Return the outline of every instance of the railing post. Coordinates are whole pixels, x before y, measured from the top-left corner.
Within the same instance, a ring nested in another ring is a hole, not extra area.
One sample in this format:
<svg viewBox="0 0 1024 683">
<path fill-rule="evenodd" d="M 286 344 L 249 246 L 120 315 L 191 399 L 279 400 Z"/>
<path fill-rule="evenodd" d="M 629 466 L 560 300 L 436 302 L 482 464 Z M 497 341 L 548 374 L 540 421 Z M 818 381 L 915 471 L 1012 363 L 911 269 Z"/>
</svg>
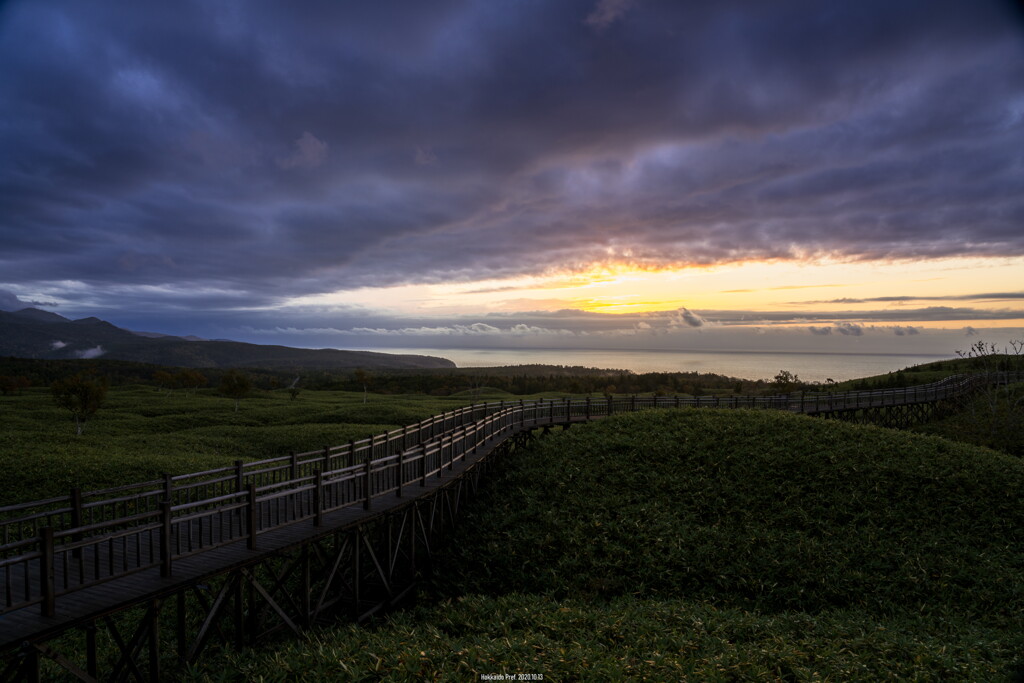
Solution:
<svg viewBox="0 0 1024 683">
<path fill-rule="evenodd" d="M 372 459 L 368 456 L 364 464 L 364 493 L 365 497 L 364 504 L 364 510 L 370 510 L 371 508 L 372 495 L 371 488 Z"/>
<path fill-rule="evenodd" d="M 455 441 L 453 438 L 452 447 L 449 453 L 448 470 L 453 471 L 453 463 L 456 458 L 455 449 Z M 461 432 L 461 437 L 459 441 L 462 453 L 464 453 L 466 448 L 466 441 L 467 427 L 462 425 Z"/>
<path fill-rule="evenodd" d="M 800 397 L 800 411 L 802 415 L 805 411 L 805 391 L 801 390 Z"/>
<path fill-rule="evenodd" d="M 356 453 L 355 440 L 351 439 L 349 445 L 349 459 L 348 466 L 350 467 L 355 465 L 355 451 Z"/>
<path fill-rule="evenodd" d="M 402 497 L 402 492 L 404 480 L 404 450 L 398 453 L 397 487 L 396 493 L 396 497 Z"/>
<path fill-rule="evenodd" d="M 244 464 L 244 460 L 234 460 L 236 484 L 236 492 L 241 492 L 245 489 L 244 482 L 244 474 L 243 470 Z"/>
<path fill-rule="evenodd" d="M 171 576 L 172 560 L 172 545 L 171 541 L 172 527 L 172 515 L 171 504 L 169 500 L 165 499 L 160 503 L 161 517 L 160 551 L 161 565 L 161 577 L 166 578 Z"/>
<path fill-rule="evenodd" d="M 444 463 L 445 443 L 446 437 L 449 441 L 450 445 L 454 437 L 449 434 L 447 436 L 443 434 L 439 442 L 438 461 L 437 478 L 442 478 L 443 467 Z"/>
<path fill-rule="evenodd" d="M 295 480 L 298 476 L 298 460 L 297 455 L 294 451 L 290 452 L 289 477 L 290 480 Z"/>
<path fill-rule="evenodd" d="M 422 452 L 420 462 L 421 464 L 421 468 L 420 472 L 421 476 L 420 486 L 425 488 L 427 479 L 427 444 L 423 442 L 420 446 Z"/>
<path fill-rule="evenodd" d="M 249 550 L 256 550 L 257 545 L 256 541 L 257 531 L 257 511 L 256 486 L 253 482 L 248 485 L 247 506 L 247 523 L 249 532 L 247 542 L 247 546 Z"/>
<path fill-rule="evenodd" d="M 612 416 L 614 408 L 613 398 L 610 392 L 607 396 L 607 409 L 606 411 L 608 416 Z"/>
<path fill-rule="evenodd" d="M 327 472 L 331 471 L 330 461 L 331 457 L 330 452 L 330 447 L 325 445 L 323 448 L 323 467 L 321 468 L 323 472 Z"/>
<path fill-rule="evenodd" d="M 637 408 L 637 397 L 634 393 L 631 397 L 631 412 L 636 412 Z"/>
<path fill-rule="evenodd" d="M 173 484 L 172 475 L 169 473 L 163 473 L 163 485 L 164 499 L 173 504 L 174 503 L 173 490 Z"/>
<path fill-rule="evenodd" d="M 317 467 L 313 472 L 314 480 L 315 484 L 313 494 L 314 516 L 314 526 L 318 527 L 322 525 L 323 493 L 323 472 Z"/>
<path fill-rule="evenodd" d="M 40 560 L 40 589 L 43 600 L 41 604 L 41 614 L 45 617 L 51 617 L 55 615 L 54 547 L 54 532 L 53 527 L 48 526 L 39 528 Z"/>
<path fill-rule="evenodd" d="M 70 524 L 72 529 L 76 529 L 83 526 L 82 496 L 80 487 L 72 487 L 69 494 L 70 506 Z M 76 559 L 81 558 L 81 548 L 76 547 L 72 552 L 72 556 Z M 76 533 L 72 535 L 72 542 L 76 543 L 82 540 L 83 537 L 81 533 Z"/>
<path fill-rule="evenodd" d="M 591 398 L 589 395 L 586 397 L 585 418 L 589 421 L 591 417 Z"/>
</svg>

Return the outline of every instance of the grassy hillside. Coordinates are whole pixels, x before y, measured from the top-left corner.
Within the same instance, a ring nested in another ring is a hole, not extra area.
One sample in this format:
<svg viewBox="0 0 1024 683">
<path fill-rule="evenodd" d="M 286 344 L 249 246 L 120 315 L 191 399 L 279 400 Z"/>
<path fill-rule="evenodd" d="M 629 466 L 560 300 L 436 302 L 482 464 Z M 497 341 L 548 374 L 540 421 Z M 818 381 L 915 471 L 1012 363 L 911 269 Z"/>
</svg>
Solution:
<svg viewBox="0 0 1024 683">
<path fill-rule="evenodd" d="M 939 381 L 951 375 L 963 373 L 1005 371 L 1010 370 L 1019 371 L 1024 368 L 1024 360 L 1020 355 L 992 353 L 979 356 L 965 357 L 933 362 L 911 366 L 899 371 L 850 380 L 833 385 L 828 389 L 841 391 L 895 388 L 919 385 Z"/>
<path fill-rule="evenodd" d="M 552 436 L 511 460 L 469 510 L 438 559 L 433 581 L 417 608 L 394 615 L 371 629 L 344 627 L 268 652 L 228 655 L 215 676 L 197 675 L 198 680 L 412 679 L 471 680 L 485 673 L 544 673 L 547 680 L 612 680 L 624 677 L 655 680 L 1000 680 L 1016 664 L 1024 645 L 1018 618 L 1024 606 L 1024 538 L 1024 463 L 1009 456 L 936 438 L 776 413 L 684 411 L 621 416 Z"/>
<path fill-rule="evenodd" d="M 381 397 L 345 392 L 303 392 L 293 401 L 286 391 L 258 391 L 241 401 L 239 410 L 234 412 L 234 402 L 209 389 L 191 393 L 161 391 L 149 386 L 112 387 L 102 408 L 87 424 L 83 435 L 77 438 L 70 413 L 56 406 L 48 389 L 30 389 L 20 395 L 0 396 L 3 428 L 0 432 L 0 468 L 5 473 L 0 489 L 0 505 L 65 494 L 72 485 L 88 490 L 159 478 L 164 471 L 176 474 L 222 466 L 239 459 L 259 459 L 335 445 L 393 429 L 470 402 L 469 398 Z"/>
</svg>

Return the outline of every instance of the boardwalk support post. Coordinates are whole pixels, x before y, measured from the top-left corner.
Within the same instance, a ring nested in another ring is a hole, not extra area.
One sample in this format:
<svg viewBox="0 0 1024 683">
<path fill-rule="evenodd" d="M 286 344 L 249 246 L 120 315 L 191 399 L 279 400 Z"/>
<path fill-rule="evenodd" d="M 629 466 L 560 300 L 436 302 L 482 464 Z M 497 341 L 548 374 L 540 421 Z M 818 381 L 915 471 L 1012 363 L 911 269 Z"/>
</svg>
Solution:
<svg viewBox="0 0 1024 683">
<path fill-rule="evenodd" d="M 240 493 L 245 489 L 244 482 L 244 473 L 243 469 L 244 465 L 244 460 L 236 460 L 234 463 L 235 468 L 236 488 L 236 492 Z"/>
<path fill-rule="evenodd" d="M 94 678 L 98 678 L 98 662 L 96 646 L 96 634 L 97 630 L 94 620 L 90 620 L 85 626 L 86 656 L 86 674 Z"/>
</svg>

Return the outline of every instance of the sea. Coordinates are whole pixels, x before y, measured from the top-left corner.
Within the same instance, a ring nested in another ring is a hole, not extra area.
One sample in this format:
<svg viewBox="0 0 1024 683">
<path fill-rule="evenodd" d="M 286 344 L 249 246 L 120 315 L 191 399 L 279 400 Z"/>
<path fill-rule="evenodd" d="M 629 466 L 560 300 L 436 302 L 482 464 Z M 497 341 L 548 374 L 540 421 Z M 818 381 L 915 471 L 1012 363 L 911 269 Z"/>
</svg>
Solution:
<svg viewBox="0 0 1024 683">
<path fill-rule="evenodd" d="M 711 373 L 746 379 L 772 379 L 780 370 L 788 370 L 807 382 L 841 381 L 893 372 L 915 365 L 947 359 L 951 356 L 930 355 L 783 352 L 705 351 L 589 350 L 559 349 L 493 349 L 389 348 L 385 349 L 364 349 L 390 353 L 426 355 L 448 358 L 461 368 L 506 366 L 540 364 L 630 370 L 637 373 L 656 372 L 690 372 Z"/>
</svg>

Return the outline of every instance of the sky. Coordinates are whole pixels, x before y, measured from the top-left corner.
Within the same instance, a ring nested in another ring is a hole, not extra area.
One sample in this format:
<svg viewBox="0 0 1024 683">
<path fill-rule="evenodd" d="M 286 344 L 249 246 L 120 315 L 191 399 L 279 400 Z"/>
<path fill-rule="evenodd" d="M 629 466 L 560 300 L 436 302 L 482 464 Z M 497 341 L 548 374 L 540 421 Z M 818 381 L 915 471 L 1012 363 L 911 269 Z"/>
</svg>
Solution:
<svg viewBox="0 0 1024 683">
<path fill-rule="evenodd" d="M 982 340 L 999 344 L 1024 336 L 1024 10 L 1010 1 L 669 0 L 466 0 L 284 3 L 242 0 L 151 2 L 7 0 L 0 11 L 0 310 L 36 306 L 71 318 L 97 316 L 127 329 L 317 348 L 508 348 L 736 350 L 949 354 Z"/>
</svg>

